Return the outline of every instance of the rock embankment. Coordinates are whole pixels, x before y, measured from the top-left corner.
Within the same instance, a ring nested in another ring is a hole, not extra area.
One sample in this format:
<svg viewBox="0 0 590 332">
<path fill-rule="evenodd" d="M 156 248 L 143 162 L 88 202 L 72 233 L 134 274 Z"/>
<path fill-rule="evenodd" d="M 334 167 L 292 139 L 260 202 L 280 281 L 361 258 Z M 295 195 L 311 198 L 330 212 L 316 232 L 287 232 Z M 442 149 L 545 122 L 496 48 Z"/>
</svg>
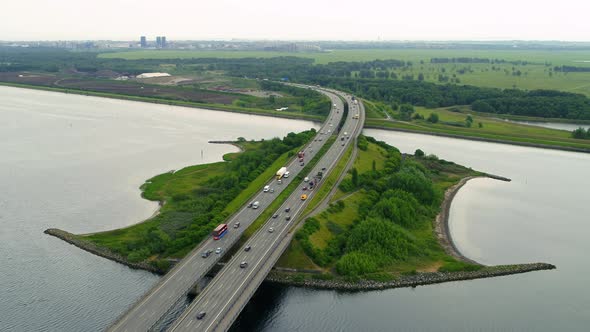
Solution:
<svg viewBox="0 0 590 332">
<path fill-rule="evenodd" d="M 124 257 L 107 249 L 99 247 L 93 243 L 71 233 L 59 229 L 51 228 L 44 231 L 45 234 L 52 235 L 77 247 L 91 253 L 117 262 L 128 266 L 135 269 L 141 269 L 160 274 L 162 274 L 162 271 L 146 262 L 139 262 L 135 263 L 129 261 Z"/>
<path fill-rule="evenodd" d="M 271 282 L 309 288 L 357 291 L 374 290 L 395 288 L 410 287 L 454 281 L 478 279 L 524 273 L 534 271 L 555 269 L 555 266 L 547 263 L 530 263 L 532 264 L 503 265 L 484 267 L 476 271 L 444 272 L 439 272 L 419 273 L 412 275 L 406 275 L 390 281 L 377 281 L 367 280 L 349 281 L 341 279 L 325 280 L 310 278 L 301 280 L 301 275 L 297 274 L 288 274 L 276 272 L 272 272 L 267 276 L 266 281 Z"/>
</svg>

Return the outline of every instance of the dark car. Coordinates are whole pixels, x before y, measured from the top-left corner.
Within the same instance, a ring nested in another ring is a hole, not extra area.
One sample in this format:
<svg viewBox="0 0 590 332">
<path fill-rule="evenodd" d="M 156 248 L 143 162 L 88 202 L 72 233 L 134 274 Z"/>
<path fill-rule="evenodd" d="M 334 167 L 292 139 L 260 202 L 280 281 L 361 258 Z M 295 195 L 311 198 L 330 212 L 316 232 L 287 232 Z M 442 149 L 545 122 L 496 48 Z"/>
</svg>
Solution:
<svg viewBox="0 0 590 332">
<path fill-rule="evenodd" d="M 287 207 L 285 210 L 285 212 L 290 212 L 291 208 L 290 210 L 290 207 Z"/>
<path fill-rule="evenodd" d="M 301 161 L 300 166 L 304 166 L 305 165 L 303 161 L 302 163 Z"/>
<path fill-rule="evenodd" d="M 202 252 L 201 256 L 204 258 L 205 258 L 209 257 L 210 253 L 211 252 L 207 250 L 203 252 Z"/>
<path fill-rule="evenodd" d="M 249 251 L 251 250 L 251 246 L 249 245 L 247 245 L 244 249 L 244 251 L 248 252 Z"/>
<path fill-rule="evenodd" d="M 324 167 L 320 170 L 325 171 L 327 169 Z"/>
<path fill-rule="evenodd" d="M 271 217 L 274 219 L 275 219 L 280 215 L 276 214 L 275 214 Z"/>
<path fill-rule="evenodd" d="M 200 320 L 205 317 L 206 313 L 205 311 L 202 311 L 200 312 L 196 315 L 196 317 L 199 321 Z"/>
<path fill-rule="evenodd" d="M 291 216 L 286 216 L 286 220 L 289 221 L 291 218 Z"/>
</svg>

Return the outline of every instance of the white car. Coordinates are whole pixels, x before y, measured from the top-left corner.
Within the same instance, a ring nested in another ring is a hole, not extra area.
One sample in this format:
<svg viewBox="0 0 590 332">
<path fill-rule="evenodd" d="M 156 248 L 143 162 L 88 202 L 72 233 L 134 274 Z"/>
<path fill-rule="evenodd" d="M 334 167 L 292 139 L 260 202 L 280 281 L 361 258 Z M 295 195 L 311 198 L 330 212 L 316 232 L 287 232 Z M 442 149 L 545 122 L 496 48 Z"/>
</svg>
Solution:
<svg viewBox="0 0 590 332">
<path fill-rule="evenodd" d="M 216 254 L 220 254 L 222 252 L 222 248 L 220 247 L 218 247 L 215 251 Z"/>
<path fill-rule="evenodd" d="M 268 229 L 269 234 L 270 233 L 273 233 L 274 231 L 274 227 L 273 229 L 272 227 Z"/>
</svg>

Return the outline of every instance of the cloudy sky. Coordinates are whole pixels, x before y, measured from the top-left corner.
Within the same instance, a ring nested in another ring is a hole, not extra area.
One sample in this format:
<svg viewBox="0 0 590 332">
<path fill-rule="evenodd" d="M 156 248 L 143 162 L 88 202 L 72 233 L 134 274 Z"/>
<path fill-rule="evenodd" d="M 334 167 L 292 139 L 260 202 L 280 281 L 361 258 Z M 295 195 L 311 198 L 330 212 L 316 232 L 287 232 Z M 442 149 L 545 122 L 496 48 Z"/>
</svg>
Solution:
<svg viewBox="0 0 590 332">
<path fill-rule="evenodd" d="M 481 40 L 549 40 L 590 41 L 590 0 L 563 0 L 559 1 L 537 0 L 366 0 L 362 1 L 306 0 L 131 0 L 3 0 L 0 6 L 0 40 L 91 40 L 100 39 L 131 40 L 143 35 L 153 39 L 155 35 L 166 35 L 168 39 L 232 39 L 363 40 Z"/>
</svg>

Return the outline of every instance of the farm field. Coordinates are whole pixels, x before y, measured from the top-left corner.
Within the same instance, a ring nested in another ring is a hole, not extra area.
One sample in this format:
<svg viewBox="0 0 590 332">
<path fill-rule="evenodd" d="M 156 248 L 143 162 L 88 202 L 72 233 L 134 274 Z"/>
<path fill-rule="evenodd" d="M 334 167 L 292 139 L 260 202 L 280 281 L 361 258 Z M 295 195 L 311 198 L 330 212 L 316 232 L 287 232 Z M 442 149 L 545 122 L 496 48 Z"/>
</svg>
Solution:
<svg viewBox="0 0 590 332">
<path fill-rule="evenodd" d="M 121 58 L 131 60 L 185 58 L 239 58 L 254 57 L 265 58 L 283 56 L 292 56 L 314 58 L 316 65 L 339 61 L 366 61 L 392 59 L 411 61 L 413 66 L 388 69 L 400 78 L 406 76 L 415 79 L 422 73 L 425 81 L 439 82 L 439 74 L 447 78 L 440 83 L 451 82 L 455 83 L 489 87 L 530 89 L 553 89 L 584 94 L 590 96 L 590 72 L 562 73 L 553 71 L 553 67 L 565 65 L 569 66 L 590 67 L 590 55 L 590 51 L 582 50 L 493 50 L 471 49 L 366 49 L 352 50 L 341 49 L 320 53 L 296 53 L 253 51 L 194 51 L 172 50 L 149 50 L 103 53 L 98 56 L 104 58 Z M 431 58 L 460 58 L 458 57 L 497 59 L 509 61 L 505 63 L 430 63 Z M 511 61 L 528 62 L 525 64 L 512 64 Z"/>
</svg>

